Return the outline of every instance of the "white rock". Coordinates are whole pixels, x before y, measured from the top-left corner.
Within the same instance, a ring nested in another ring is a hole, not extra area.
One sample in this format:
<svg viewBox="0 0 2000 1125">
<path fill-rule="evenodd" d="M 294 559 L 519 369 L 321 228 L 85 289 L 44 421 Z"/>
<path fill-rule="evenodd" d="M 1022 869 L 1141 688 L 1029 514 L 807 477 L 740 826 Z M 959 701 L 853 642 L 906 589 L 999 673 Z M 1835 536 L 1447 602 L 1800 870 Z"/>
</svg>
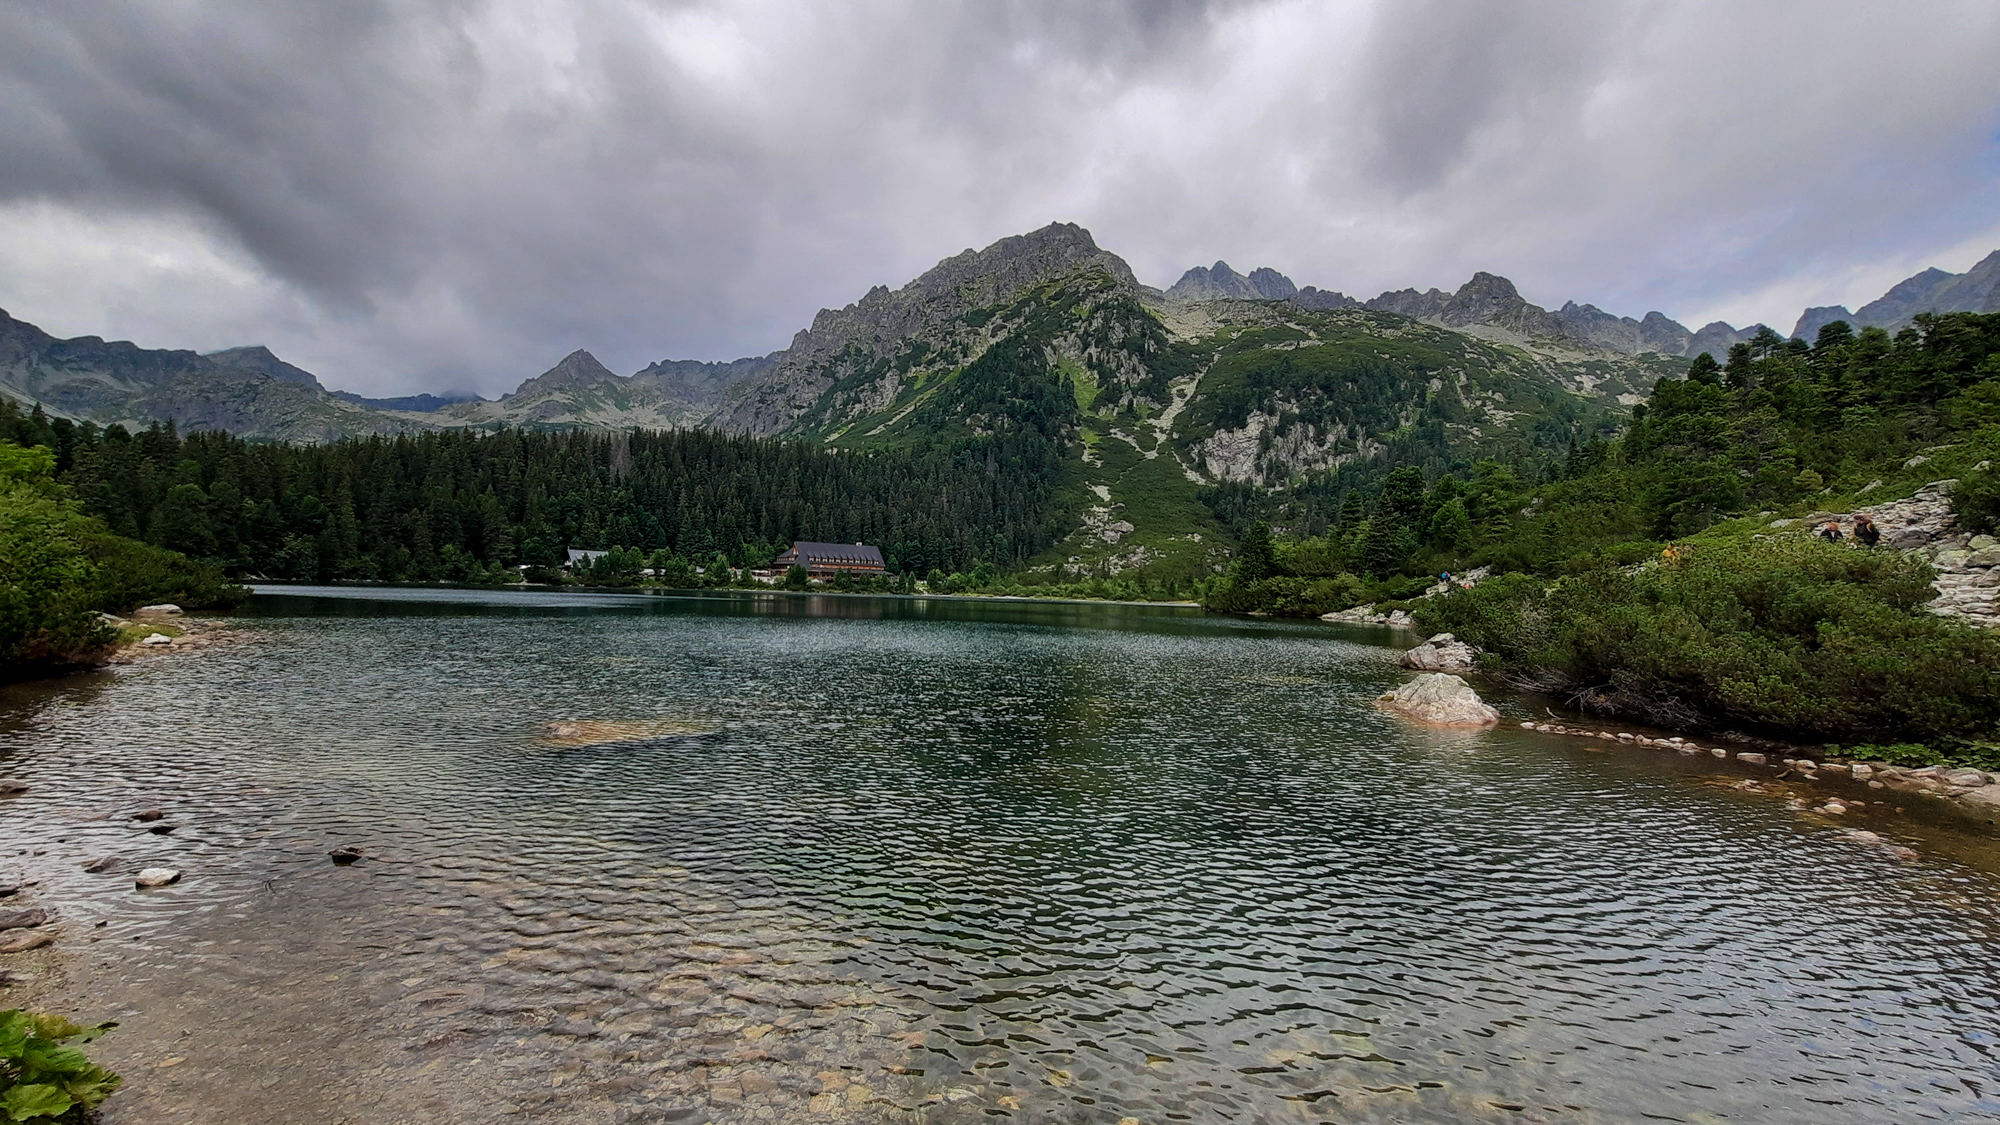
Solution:
<svg viewBox="0 0 2000 1125">
<path fill-rule="evenodd" d="M 1713 757 L 1720 758 L 1726 758 L 1729 752 L 1723 748 L 1713 748 L 1709 751 Z"/>
<path fill-rule="evenodd" d="M 1430 725 L 1453 727 L 1485 727 L 1497 724 L 1500 718 L 1497 711 L 1483 702 L 1472 688 L 1460 677 L 1444 673 L 1424 674 L 1378 698 L 1377 705 L 1412 720 Z"/>
<path fill-rule="evenodd" d="M 1740 761 L 1752 764 L 1762 765 L 1766 764 L 1767 758 L 1763 753 L 1751 752 L 1739 752 L 1735 757 Z"/>
<path fill-rule="evenodd" d="M 155 632 L 143 639 L 140 643 L 147 645 L 168 645 L 172 643 L 172 638 L 160 633 Z"/>
<path fill-rule="evenodd" d="M 152 614 L 169 616 L 183 614 L 182 608 L 177 605 L 170 603 L 161 603 L 142 607 L 135 612 L 135 614 Z"/>
<path fill-rule="evenodd" d="M 1849 767 L 1854 777 L 1858 779 L 1866 779 L 1872 776 L 1874 772 L 1874 768 L 1866 764 L 1858 763 Z"/>
<path fill-rule="evenodd" d="M 140 871 L 135 878 L 135 887 L 142 889 L 167 885 L 180 881 L 181 873 L 178 869 L 164 868 L 148 868 Z"/>
</svg>

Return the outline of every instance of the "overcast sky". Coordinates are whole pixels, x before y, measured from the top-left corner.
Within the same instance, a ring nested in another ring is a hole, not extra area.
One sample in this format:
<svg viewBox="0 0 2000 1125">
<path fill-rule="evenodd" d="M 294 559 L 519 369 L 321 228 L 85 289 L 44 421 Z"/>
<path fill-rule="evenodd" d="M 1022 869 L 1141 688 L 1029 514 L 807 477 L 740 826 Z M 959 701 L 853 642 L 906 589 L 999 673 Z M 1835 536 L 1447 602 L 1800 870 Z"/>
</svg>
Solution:
<svg viewBox="0 0 2000 1125">
<path fill-rule="evenodd" d="M 460 388 L 496 395 L 582 346 L 622 373 L 659 358 L 730 358 L 782 348 L 819 307 L 845 305 L 879 282 L 898 287 L 942 257 L 1056 220 L 1080 222 L 1153 285 L 1220 258 L 1366 298 L 1388 287 L 1454 288 L 1479 268 L 1511 276 L 1529 299 L 1553 308 L 1572 297 L 1623 314 L 1790 325 L 1804 304 L 1861 303 L 1927 264 L 1963 271 L 2000 241 L 2000 3 L 1386 1 L 1382 2 L 886 3 L 404 0 L 0 0 L 0 307 L 51 331 L 205 350 L 261 342 L 337 387 L 382 394 Z"/>
</svg>

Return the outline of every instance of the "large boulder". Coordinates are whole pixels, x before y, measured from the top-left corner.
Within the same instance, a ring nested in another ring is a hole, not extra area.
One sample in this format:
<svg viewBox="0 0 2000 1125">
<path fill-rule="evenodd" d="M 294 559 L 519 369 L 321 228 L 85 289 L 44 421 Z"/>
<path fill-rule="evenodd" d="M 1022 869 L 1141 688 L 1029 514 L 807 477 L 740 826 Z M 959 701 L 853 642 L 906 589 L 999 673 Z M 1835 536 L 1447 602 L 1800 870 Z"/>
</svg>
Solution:
<svg viewBox="0 0 2000 1125">
<path fill-rule="evenodd" d="M 1424 672 L 1465 672 L 1473 670 L 1478 652 L 1471 644 L 1456 640 L 1453 634 L 1441 632 L 1403 654 L 1400 662 L 1403 667 Z"/>
<path fill-rule="evenodd" d="M 1377 706 L 1413 721 L 1435 726 L 1481 728 L 1498 724 L 1500 717 L 1497 711 L 1483 702 L 1474 690 L 1460 677 L 1445 673 L 1428 673 L 1417 677 L 1397 689 L 1378 697 Z"/>
</svg>

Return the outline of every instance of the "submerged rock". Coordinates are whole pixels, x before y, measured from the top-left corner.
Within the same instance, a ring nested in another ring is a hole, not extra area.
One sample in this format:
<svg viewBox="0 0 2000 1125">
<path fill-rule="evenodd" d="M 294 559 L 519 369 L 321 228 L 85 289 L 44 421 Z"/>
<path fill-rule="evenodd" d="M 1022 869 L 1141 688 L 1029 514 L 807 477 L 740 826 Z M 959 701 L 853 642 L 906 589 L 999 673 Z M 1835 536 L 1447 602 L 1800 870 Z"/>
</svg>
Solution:
<svg viewBox="0 0 2000 1125">
<path fill-rule="evenodd" d="M 52 944 L 56 938 L 53 934 L 42 930 L 29 930 L 0 940 L 0 953 L 15 953 L 24 952 Z"/>
<path fill-rule="evenodd" d="M 30 786 L 24 782 L 13 779 L 0 778 L 0 796 L 17 796 L 27 792 Z"/>
<path fill-rule="evenodd" d="M 144 889 L 168 885 L 180 881 L 181 873 L 178 869 L 164 868 L 148 868 L 139 872 L 134 880 L 136 888 Z"/>
<path fill-rule="evenodd" d="M 0 912 L 0 931 L 15 929 L 39 927 L 48 921 L 49 915 L 44 908 L 26 908 Z"/>
<path fill-rule="evenodd" d="M 1414 721 L 1437 726 L 1481 728 L 1498 724 L 1500 717 L 1497 711 L 1483 702 L 1473 689 L 1458 676 L 1445 673 L 1430 673 L 1417 677 L 1401 687 L 1378 698 L 1377 706 Z"/>
<path fill-rule="evenodd" d="M 329 856 L 334 864 L 342 866 L 350 865 L 362 858 L 364 853 L 359 847 L 351 846 L 342 846 L 329 851 Z"/>
<path fill-rule="evenodd" d="M 1451 633 L 1440 633 L 1404 653 L 1400 661 L 1403 667 L 1426 672 L 1465 672 L 1474 670 L 1478 650 L 1466 642 L 1458 641 Z"/>
</svg>

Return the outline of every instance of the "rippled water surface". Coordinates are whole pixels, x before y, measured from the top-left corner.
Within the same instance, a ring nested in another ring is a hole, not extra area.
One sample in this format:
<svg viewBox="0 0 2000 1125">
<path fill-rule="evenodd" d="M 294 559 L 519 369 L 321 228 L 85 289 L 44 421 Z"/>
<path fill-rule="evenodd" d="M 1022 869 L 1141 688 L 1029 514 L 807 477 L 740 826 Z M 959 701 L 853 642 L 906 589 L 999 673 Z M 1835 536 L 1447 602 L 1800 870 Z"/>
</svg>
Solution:
<svg viewBox="0 0 2000 1125">
<path fill-rule="evenodd" d="M 785 597 L 684 599 L 548 594 L 295 590 L 259 595 L 249 622 L 265 639 L 3 697 L 0 770 L 35 787 L 0 808 L 1 860 L 64 918 L 58 947 L 33 954 L 32 1000 L 124 1023 L 95 1049 L 131 1079 L 107 1121 L 160 1121 L 1275 1121 L 1884 1122 L 1999 1117 L 2000 960 L 1993 876 L 1933 851 L 1910 863 L 1841 829 L 1703 779 L 1733 767 L 1642 752 L 1595 754 L 1532 732 L 1423 733 L 1369 709 L 1369 699 L 1404 676 L 1363 632 L 1209 619 L 1172 609 Z M 187 872 L 173 888 L 135 892 L 130 872 L 161 863 Z M 327 849 L 349 843 L 367 852 L 354 867 L 331 866 Z M 164 836 L 128 819 L 147 806 L 166 812 Z"/>
</svg>

